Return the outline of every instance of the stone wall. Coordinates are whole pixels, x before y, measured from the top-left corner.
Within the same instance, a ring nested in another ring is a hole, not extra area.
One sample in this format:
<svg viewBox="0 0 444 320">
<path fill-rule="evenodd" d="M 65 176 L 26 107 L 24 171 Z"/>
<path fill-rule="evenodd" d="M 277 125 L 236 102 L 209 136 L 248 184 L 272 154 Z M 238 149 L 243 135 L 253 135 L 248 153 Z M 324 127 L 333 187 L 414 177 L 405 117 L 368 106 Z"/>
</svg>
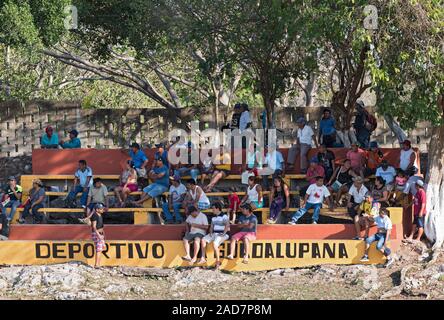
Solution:
<svg viewBox="0 0 444 320">
<path fill-rule="evenodd" d="M 47 125 L 52 125 L 59 134 L 60 138 L 67 137 L 69 129 L 76 128 L 80 133 L 79 137 L 84 148 L 117 148 L 128 146 L 129 142 L 135 140 L 145 145 L 163 140 L 167 137 L 168 132 L 174 128 L 186 129 L 190 121 L 200 119 L 201 129 L 214 127 L 214 114 L 211 108 L 188 108 L 181 110 L 179 114 L 162 109 L 82 109 L 78 103 L 68 102 L 59 102 L 38 101 L 29 103 L 25 106 L 18 103 L 0 103 L 0 157 L 30 155 L 33 148 L 39 148 L 39 140 Z M 294 121 L 301 116 L 305 116 L 314 129 L 318 129 L 322 108 L 278 108 L 276 126 L 281 131 L 278 135 L 282 147 L 290 143 L 290 132 L 295 126 Z M 383 147 L 398 147 L 397 142 L 384 120 L 380 117 L 378 127 L 374 134 L 373 140 L 377 140 Z M 409 137 L 416 146 L 423 152 L 427 149 L 427 144 L 430 139 L 430 132 L 428 123 L 420 123 L 415 130 L 409 133 Z M 259 117 L 261 110 L 252 108 L 252 117 L 255 128 L 260 126 Z M 221 109 L 219 122 L 222 123 L 231 118 L 230 110 Z M 180 116 L 182 120 L 176 117 Z"/>
</svg>

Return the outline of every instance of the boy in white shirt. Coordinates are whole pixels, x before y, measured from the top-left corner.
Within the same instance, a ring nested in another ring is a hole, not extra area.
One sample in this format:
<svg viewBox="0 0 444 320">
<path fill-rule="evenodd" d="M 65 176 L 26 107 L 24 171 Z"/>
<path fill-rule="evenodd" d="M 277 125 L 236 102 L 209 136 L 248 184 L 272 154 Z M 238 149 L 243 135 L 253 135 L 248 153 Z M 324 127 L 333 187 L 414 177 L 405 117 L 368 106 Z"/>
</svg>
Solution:
<svg viewBox="0 0 444 320">
<path fill-rule="evenodd" d="M 362 262 L 369 262 L 368 251 L 370 246 L 372 242 L 377 242 L 376 248 L 384 254 L 387 258 L 386 262 L 385 267 L 389 267 L 395 260 L 390 256 L 391 250 L 387 246 L 392 228 L 392 223 L 388 215 L 388 211 L 384 208 L 380 208 L 379 215 L 375 218 L 375 222 L 378 229 L 377 233 L 365 239 L 366 245 L 364 256 L 359 260 Z"/>
<path fill-rule="evenodd" d="M 188 260 L 191 266 L 197 261 L 197 257 L 199 252 L 201 239 L 207 234 L 208 226 L 208 220 L 205 214 L 201 213 L 195 206 L 191 206 L 187 209 L 190 214 L 186 220 L 186 233 L 183 239 L 184 248 L 187 254 L 181 258 L 187 262 Z M 194 243 L 194 254 L 192 259 L 190 253 L 190 243 L 192 240 Z"/>
<path fill-rule="evenodd" d="M 289 223 L 287 224 L 295 225 L 300 218 L 309 210 L 313 207 L 314 213 L 313 211 L 312 223 L 317 225 L 317 223 L 322 205 L 325 199 L 327 199 L 330 208 L 332 204 L 330 198 L 330 193 L 328 189 L 324 184 L 324 178 L 319 175 L 316 179 L 316 183 L 310 185 L 306 192 L 304 201 L 301 205 L 301 208 L 293 214 Z M 303 203 L 305 203 L 305 205 L 303 208 Z"/>
<path fill-rule="evenodd" d="M 314 137 L 314 132 L 312 128 L 306 124 L 305 118 L 301 117 L 296 122 L 298 126 L 296 144 L 292 145 L 288 152 L 287 162 L 290 169 L 294 168 L 294 164 L 298 153 L 300 157 L 300 167 L 301 173 L 306 173 L 308 165 L 308 161 L 307 157 L 308 153 L 312 146 L 312 141 L 316 142 L 315 143 L 316 147 L 318 147 L 317 141 Z"/>
<path fill-rule="evenodd" d="M 353 239 L 356 240 L 364 240 L 360 237 L 361 229 L 359 208 L 362 203 L 365 199 L 365 197 L 370 191 L 363 185 L 364 179 L 360 176 L 358 176 L 353 179 L 353 185 L 349 188 L 348 199 L 347 207 L 348 213 L 353 220 L 355 225 L 356 235 Z"/>
<path fill-rule="evenodd" d="M 169 193 L 168 202 L 163 202 L 162 206 L 164 215 L 165 215 L 167 224 L 171 224 L 174 223 L 174 219 L 171 213 L 173 210 L 175 218 L 175 224 L 181 224 L 183 221 L 180 211 L 182 204 L 187 192 L 186 186 L 182 184 L 180 180 L 180 176 L 176 175 L 177 176 L 170 177 L 171 184 L 169 189 Z"/>
</svg>

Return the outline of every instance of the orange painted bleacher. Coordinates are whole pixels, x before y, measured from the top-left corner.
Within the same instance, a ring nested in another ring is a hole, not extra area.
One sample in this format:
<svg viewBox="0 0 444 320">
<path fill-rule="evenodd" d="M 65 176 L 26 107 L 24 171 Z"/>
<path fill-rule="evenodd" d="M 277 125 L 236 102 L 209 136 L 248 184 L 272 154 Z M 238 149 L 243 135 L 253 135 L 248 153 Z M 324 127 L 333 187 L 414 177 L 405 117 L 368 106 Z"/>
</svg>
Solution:
<svg viewBox="0 0 444 320">
<path fill-rule="evenodd" d="M 125 162 L 129 157 L 127 150 L 115 149 L 78 149 L 62 150 L 40 149 L 34 149 L 32 155 L 32 166 L 34 175 L 60 175 L 73 174 L 77 168 L 79 159 L 85 159 L 96 175 L 116 175 L 120 174 Z M 381 151 L 392 166 L 397 167 L 399 157 L 400 149 L 393 149 L 383 148 Z M 333 148 L 329 150 L 334 152 L 338 164 L 346 158 L 347 148 Z M 144 149 L 145 152 L 149 159 L 150 166 L 154 157 L 155 149 Z M 239 174 L 241 165 L 232 165 L 232 174 Z M 299 162 L 296 158 L 295 169 L 291 171 L 287 171 L 287 173 L 299 173 Z M 287 158 L 288 148 L 280 148 L 285 160 Z M 309 158 L 317 153 L 317 149 L 312 149 L 309 153 Z M 420 161 L 418 156 L 418 166 Z M 414 150 L 418 153 L 418 149 Z"/>
</svg>

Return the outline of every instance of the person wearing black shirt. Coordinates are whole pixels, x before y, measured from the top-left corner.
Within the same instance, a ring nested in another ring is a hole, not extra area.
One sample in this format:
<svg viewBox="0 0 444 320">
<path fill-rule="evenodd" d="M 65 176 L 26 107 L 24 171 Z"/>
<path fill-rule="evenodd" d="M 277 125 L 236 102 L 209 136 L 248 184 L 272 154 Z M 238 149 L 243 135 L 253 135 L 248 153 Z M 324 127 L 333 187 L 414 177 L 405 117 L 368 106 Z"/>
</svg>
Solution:
<svg viewBox="0 0 444 320">
<path fill-rule="evenodd" d="M 0 217 L 0 240 L 8 240 L 9 234 L 9 228 L 8 221 L 5 215 L 1 214 Z"/>
<path fill-rule="evenodd" d="M 105 238 L 104 231 L 103 215 L 105 208 L 104 204 L 98 202 L 95 206 L 94 211 L 90 219 L 91 221 L 92 235 L 92 239 L 94 243 L 96 250 L 95 263 L 94 267 L 96 268 L 100 266 L 101 253 L 105 248 Z"/>
<path fill-rule="evenodd" d="M 322 144 L 317 155 L 318 160 L 320 165 L 324 168 L 325 176 L 326 181 L 329 181 L 332 175 L 335 170 L 335 156 L 333 152 L 327 149 L 326 145 Z"/>
</svg>

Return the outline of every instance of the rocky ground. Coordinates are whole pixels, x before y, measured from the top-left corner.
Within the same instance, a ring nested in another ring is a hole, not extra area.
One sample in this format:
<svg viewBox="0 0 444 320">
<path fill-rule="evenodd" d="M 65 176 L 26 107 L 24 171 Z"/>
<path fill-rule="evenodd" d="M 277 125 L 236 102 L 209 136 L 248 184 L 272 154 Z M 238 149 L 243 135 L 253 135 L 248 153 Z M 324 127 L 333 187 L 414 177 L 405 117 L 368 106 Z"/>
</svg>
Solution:
<svg viewBox="0 0 444 320">
<path fill-rule="evenodd" d="M 131 268 L 124 267 L 96 269 L 77 263 L 73 263 L 45 266 L 18 266 L 4 267 L 0 269 L 0 299 L 59 299 L 63 300 L 78 299 L 234 299 L 410 299 L 444 299 L 444 255 L 430 255 L 425 245 L 421 243 L 402 247 L 397 254 L 396 261 L 389 269 L 371 265 L 356 265 L 346 266 L 328 265 L 298 269 L 282 269 L 265 272 L 237 273 L 232 274 L 208 269 L 196 268 L 171 269 Z"/>
</svg>

